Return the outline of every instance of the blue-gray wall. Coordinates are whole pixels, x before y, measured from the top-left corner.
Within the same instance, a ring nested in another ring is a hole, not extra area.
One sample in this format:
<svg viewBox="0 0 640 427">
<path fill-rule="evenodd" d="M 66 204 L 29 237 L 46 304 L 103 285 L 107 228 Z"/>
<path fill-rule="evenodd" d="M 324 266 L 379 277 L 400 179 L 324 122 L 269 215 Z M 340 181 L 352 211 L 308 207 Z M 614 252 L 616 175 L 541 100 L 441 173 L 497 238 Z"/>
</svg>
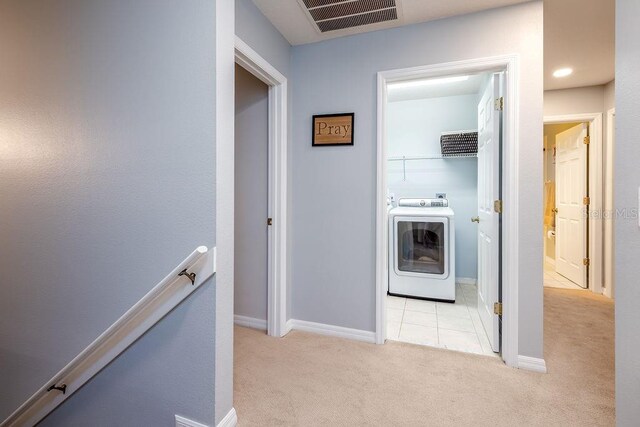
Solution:
<svg viewBox="0 0 640 427">
<path fill-rule="evenodd" d="M 293 47 L 292 52 L 293 100 L 292 135 L 293 213 L 293 251 L 292 256 L 293 318 L 370 331 L 375 329 L 376 104 L 376 72 L 385 70 L 505 54 L 518 54 L 520 59 L 519 150 L 519 268 L 519 354 L 534 357 L 542 357 L 542 214 L 542 187 L 530 185 L 542 181 L 542 152 L 539 148 L 542 131 L 543 72 L 542 65 L 542 2 L 538 1 L 453 18 Z M 311 147 L 311 115 L 335 112 L 355 112 L 355 145 L 351 147 Z"/>
<path fill-rule="evenodd" d="M 246 43 L 261 56 L 286 77 L 289 76 L 290 66 L 291 47 L 287 41 L 282 35 L 261 12 L 253 2 L 252 0 L 235 0 L 236 31 L 236 35 Z"/>
<path fill-rule="evenodd" d="M 267 230 L 266 219 L 268 215 L 268 86 L 237 64 L 235 70 L 235 232 L 234 305 L 234 314 L 267 321 L 267 287 L 268 279 L 267 256 Z"/>
<path fill-rule="evenodd" d="M 455 211 L 456 249 L 456 278 L 477 278 L 477 226 L 469 220 L 478 214 L 477 197 L 477 158 L 457 158 L 445 160 L 415 160 L 406 162 L 406 176 L 403 170 L 403 161 L 388 161 L 388 184 L 389 192 L 394 194 L 396 201 L 402 198 L 418 198 L 433 197 L 440 192 L 446 193 L 451 207 Z M 440 136 L 442 132 L 477 129 L 477 94 L 391 102 L 387 106 L 387 136 L 389 157 L 436 157 L 441 155 Z"/>
<path fill-rule="evenodd" d="M 627 217 L 617 216 L 615 224 L 615 245 L 616 311 L 615 315 L 616 329 L 616 422 L 619 427 L 637 426 L 640 418 L 640 406 L 637 401 L 640 394 L 640 334 L 637 329 L 640 324 L 640 311 L 637 306 L 640 299 L 640 287 L 637 282 L 640 275 L 640 229 L 638 223 L 638 186 L 640 182 L 640 147 L 637 142 L 637 136 L 640 132 L 640 83 L 638 79 L 638 70 L 640 66 L 640 28 L 637 23 L 640 18 L 640 3 L 636 0 L 616 0 L 616 123 L 614 179 L 614 197 L 615 209 L 626 209 Z"/>
<path fill-rule="evenodd" d="M 0 419 L 4 418 L 134 304 L 198 245 L 215 245 L 215 4 L 209 0 L 55 1 L 16 0 L 0 2 L 0 219 L 0 379 Z M 212 279 L 42 423 L 46 426 L 117 425 L 171 426 L 176 413 L 212 425 L 214 421 L 214 280 Z"/>
</svg>

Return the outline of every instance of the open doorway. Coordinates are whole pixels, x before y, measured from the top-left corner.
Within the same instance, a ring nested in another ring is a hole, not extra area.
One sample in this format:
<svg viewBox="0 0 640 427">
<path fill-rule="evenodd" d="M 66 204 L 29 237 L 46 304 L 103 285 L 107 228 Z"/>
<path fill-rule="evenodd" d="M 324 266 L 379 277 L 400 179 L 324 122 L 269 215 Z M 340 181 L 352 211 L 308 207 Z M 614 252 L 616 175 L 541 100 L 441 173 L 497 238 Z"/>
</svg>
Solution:
<svg viewBox="0 0 640 427">
<path fill-rule="evenodd" d="M 486 163 L 485 151 L 493 130 L 484 125 L 490 117 L 485 111 L 500 113 L 494 107 L 493 80 L 499 81 L 500 74 L 482 73 L 471 75 L 393 83 L 388 85 L 387 104 L 388 183 L 389 233 L 389 287 L 387 299 L 387 339 L 480 354 L 495 356 L 489 337 L 491 324 L 484 326 L 478 306 L 478 276 L 479 268 L 478 247 L 482 242 L 480 226 L 479 188 L 485 181 L 479 178 L 479 154 Z M 499 350 L 499 344 L 496 340 L 494 349 Z M 485 162 L 481 169 L 488 169 Z"/>
<path fill-rule="evenodd" d="M 287 79 L 256 52 L 237 37 L 235 43 L 235 112 L 234 213 L 234 268 L 235 272 L 234 289 L 234 324 L 264 330 L 270 335 L 280 337 L 288 332 L 286 324 L 287 268 Z"/>
<path fill-rule="evenodd" d="M 544 126 L 543 158 L 544 206 L 543 248 L 544 252 L 544 286 L 571 289 L 588 289 L 589 228 L 585 211 L 588 207 L 589 182 L 588 178 L 589 162 L 588 150 L 589 134 L 589 124 L 584 122 L 550 123 Z"/>
<path fill-rule="evenodd" d="M 268 86 L 236 63 L 235 68 L 235 150 L 234 255 L 234 319 L 237 324 L 267 331 L 268 246 L 269 208 L 268 179 L 269 175 L 268 164 L 269 151 L 268 128 Z"/>
<path fill-rule="evenodd" d="M 503 277 L 508 277 L 518 265 L 502 247 L 518 237 L 510 232 L 516 221 L 514 216 L 502 215 L 503 203 L 510 204 L 513 185 L 508 183 L 516 162 L 512 146 L 503 142 L 514 140 L 516 125 L 512 102 L 517 105 L 515 58 L 507 57 L 378 73 L 378 146 L 377 323 L 376 341 L 380 343 L 392 339 L 493 356 L 501 352 L 510 365 L 518 364 L 511 338 L 517 337 L 517 312 L 503 316 L 503 308 L 514 308 L 516 304 L 517 280 L 510 280 L 506 288 L 502 288 Z"/>
<path fill-rule="evenodd" d="M 544 152 L 543 174 L 544 178 L 543 225 L 544 257 L 544 285 L 548 287 L 575 289 L 586 289 L 601 295 L 605 289 L 604 273 L 606 240 L 605 236 L 606 222 L 602 217 L 606 193 L 605 184 L 605 159 L 603 150 L 602 113 L 550 116 L 544 118 L 543 148 Z"/>
</svg>

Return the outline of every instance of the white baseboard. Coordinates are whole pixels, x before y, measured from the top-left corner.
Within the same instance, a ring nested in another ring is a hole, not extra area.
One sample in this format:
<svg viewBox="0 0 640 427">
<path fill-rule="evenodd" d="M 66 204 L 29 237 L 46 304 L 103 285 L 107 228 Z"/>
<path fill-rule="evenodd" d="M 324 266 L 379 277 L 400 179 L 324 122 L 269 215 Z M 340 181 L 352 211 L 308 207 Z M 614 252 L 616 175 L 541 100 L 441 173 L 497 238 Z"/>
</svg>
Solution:
<svg viewBox="0 0 640 427">
<path fill-rule="evenodd" d="M 255 329 L 262 330 L 267 330 L 267 321 L 259 319 L 246 316 L 238 315 L 234 315 L 234 323 L 237 325 Z"/>
<path fill-rule="evenodd" d="M 476 285 L 477 281 L 478 280 L 474 278 L 456 277 L 456 283 L 470 285 Z"/>
<path fill-rule="evenodd" d="M 175 423 L 176 427 L 208 427 L 207 425 L 194 421 L 178 415 L 175 415 Z"/>
<path fill-rule="evenodd" d="M 294 320 L 290 319 L 286 321 L 285 330 L 284 335 L 288 334 L 292 329 L 293 331 L 293 321 Z"/>
<path fill-rule="evenodd" d="M 234 427 L 236 426 L 238 422 L 237 415 L 235 409 L 236 408 L 231 408 L 231 409 L 227 414 L 217 425 L 217 427 Z"/>
<path fill-rule="evenodd" d="M 545 373 L 547 372 L 545 360 L 541 358 L 535 358 L 526 356 L 518 355 L 518 368 L 521 369 L 541 373 Z"/>
<path fill-rule="evenodd" d="M 324 324 L 300 320 L 293 319 L 289 320 L 292 330 L 297 330 L 314 333 L 330 336 L 349 339 L 371 343 L 375 343 L 375 332 L 370 331 L 366 331 L 331 325 Z"/>
</svg>

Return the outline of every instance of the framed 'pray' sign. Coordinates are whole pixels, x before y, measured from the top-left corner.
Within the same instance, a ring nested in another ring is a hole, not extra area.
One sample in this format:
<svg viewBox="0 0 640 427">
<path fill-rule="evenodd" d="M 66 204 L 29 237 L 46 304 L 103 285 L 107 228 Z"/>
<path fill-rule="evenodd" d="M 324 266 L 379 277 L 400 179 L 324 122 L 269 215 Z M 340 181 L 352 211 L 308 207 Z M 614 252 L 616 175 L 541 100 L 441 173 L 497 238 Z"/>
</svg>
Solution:
<svg viewBox="0 0 640 427">
<path fill-rule="evenodd" d="M 337 114 L 313 115 L 313 122 L 312 146 L 327 146 L 354 145 L 353 129 L 354 125 L 354 113 L 341 113 Z"/>
</svg>

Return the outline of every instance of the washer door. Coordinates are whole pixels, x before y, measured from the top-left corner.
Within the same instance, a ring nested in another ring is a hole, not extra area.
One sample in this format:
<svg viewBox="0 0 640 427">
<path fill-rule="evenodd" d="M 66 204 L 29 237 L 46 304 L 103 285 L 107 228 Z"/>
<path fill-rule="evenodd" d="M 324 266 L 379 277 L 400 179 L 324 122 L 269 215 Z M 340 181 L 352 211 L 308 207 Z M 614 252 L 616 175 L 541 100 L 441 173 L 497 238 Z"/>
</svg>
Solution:
<svg viewBox="0 0 640 427">
<path fill-rule="evenodd" d="M 394 269 L 397 275 L 428 277 L 438 279 L 446 279 L 449 275 L 449 220 L 445 217 L 405 217 L 399 216 L 394 218 L 394 261 Z"/>
</svg>

